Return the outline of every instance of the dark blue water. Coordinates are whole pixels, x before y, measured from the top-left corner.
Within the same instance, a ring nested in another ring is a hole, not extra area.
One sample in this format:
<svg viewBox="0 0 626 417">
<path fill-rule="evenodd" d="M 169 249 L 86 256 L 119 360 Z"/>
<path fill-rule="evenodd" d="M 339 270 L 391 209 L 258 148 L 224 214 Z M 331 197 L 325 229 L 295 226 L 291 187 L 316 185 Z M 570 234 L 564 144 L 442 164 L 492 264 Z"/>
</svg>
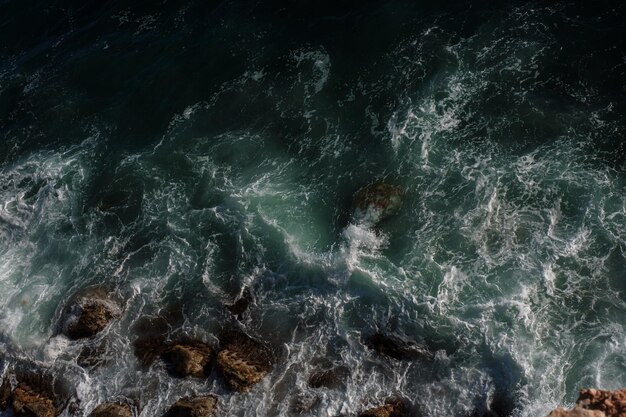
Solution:
<svg viewBox="0 0 626 417">
<path fill-rule="evenodd" d="M 221 413 L 234 416 L 295 415 L 293 404 L 298 398 L 320 398 L 304 416 L 352 415 L 395 394 L 408 398 L 418 414 L 464 416 L 500 400 L 510 416 L 542 416 L 559 404 L 571 404 L 582 387 L 613 389 L 626 385 L 626 176 L 626 10 L 622 2 L 335 2 L 221 1 L 54 2 L 3 0 L 0 7 L 0 327 L 5 369 L 17 361 L 33 360 L 72 382 L 86 414 L 102 401 L 121 395 L 138 399 L 143 417 L 158 415 L 183 394 L 212 392 L 220 396 Z M 240 320 L 245 331 L 273 345 L 278 359 L 273 371 L 248 394 L 231 394 L 215 376 L 206 381 L 172 379 L 158 363 L 144 370 L 132 352 L 137 320 L 175 310 L 183 314 L 177 330 L 214 342 L 220 329 L 238 322 L 224 307 L 246 290 L 254 301 Z M 75 290 L 102 283 L 113 287 L 124 302 L 124 315 L 95 340 L 71 341 L 54 333 L 64 304 Z M 400 212 L 375 229 L 351 218 L 353 195 L 361 188 L 381 180 L 405 189 Z M 398 335 L 428 347 L 433 360 L 396 360 L 369 349 L 363 339 L 376 332 Z M 313 389 L 307 385 L 308 371 L 323 358 L 350 370 L 342 389 Z M 90 344 L 104 344 L 111 361 L 98 369 L 85 369 L 76 363 L 77 353 Z"/>
</svg>

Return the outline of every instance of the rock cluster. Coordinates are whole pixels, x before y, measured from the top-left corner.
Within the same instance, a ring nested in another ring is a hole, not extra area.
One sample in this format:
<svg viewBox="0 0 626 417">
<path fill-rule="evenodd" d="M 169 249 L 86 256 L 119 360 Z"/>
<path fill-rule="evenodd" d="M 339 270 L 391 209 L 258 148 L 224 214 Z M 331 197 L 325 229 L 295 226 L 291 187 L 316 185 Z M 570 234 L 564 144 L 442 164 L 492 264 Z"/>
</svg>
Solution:
<svg viewBox="0 0 626 417">
<path fill-rule="evenodd" d="M 547 417 L 626 417 L 626 389 L 611 391 L 592 389 L 581 390 L 576 405 L 573 409 L 569 410 L 558 408 L 551 412 Z"/>
</svg>

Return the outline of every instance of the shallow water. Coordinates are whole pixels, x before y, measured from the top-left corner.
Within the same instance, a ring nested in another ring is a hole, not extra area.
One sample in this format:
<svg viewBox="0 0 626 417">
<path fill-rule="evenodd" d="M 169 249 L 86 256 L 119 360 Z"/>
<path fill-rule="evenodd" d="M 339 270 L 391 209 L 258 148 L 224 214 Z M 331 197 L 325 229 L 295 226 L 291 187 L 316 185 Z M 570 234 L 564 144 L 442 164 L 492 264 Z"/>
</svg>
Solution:
<svg viewBox="0 0 626 417">
<path fill-rule="evenodd" d="M 422 7 L 411 2 L 364 2 L 333 6 L 307 2 L 286 6 L 278 2 L 151 2 L 53 5 L 0 0 L 0 135 L 0 341 L 6 353 L 3 366 L 22 360 L 35 360 L 72 382 L 85 412 L 119 394 L 139 400 L 143 416 L 159 415 L 182 394 L 216 392 L 225 416 L 291 415 L 296 397 L 319 396 L 319 402 L 307 415 L 326 416 L 355 413 L 394 394 L 409 398 L 424 416 L 464 416 L 497 396 L 511 398 L 514 416 L 541 416 L 559 404 L 571 405 L 582 387 L 613 389 L 626 385 L 626 283 L 626 202 L 624 144 L 626 129 L 626 11 L 621 3 L 596 5 L 474 2 L 471 7 L 448 1 Z M 247 287 L 254 301 L 241 320 L 248 332 L 272 344 L 279 359 L 272 373 L 247 394 L 230 394 L 215 375 L 205 381 L 172 379 L 159 364 L 143 370 L 132 352 L 139 318 L 183 312 L 172 330 L 215 342 L 220 329 L 237 321 L 225 308 Z M 55 334 L 65 300 L 78 289 L 97 284 L 112 286 L 124 301 L 123 318 L 93 340 L 71 341 Z M 382 180 L 406 189 L 401 211 L 375 229 L 356 224 L 350 216 L 353 195 L 365 185 Z M 402 335 L 431 349 L 433 360 L 400 361 L 378 355 L 363 344 L 364 336 L 376 331 Z M 343 389 L 313 389 L 307 386 L 308 371 L 323 358 L 350 369 Z M 75 358 L 85 345 L 104 345 L 109 361 L 98 369 L 83 369 Z"/>
</svg>

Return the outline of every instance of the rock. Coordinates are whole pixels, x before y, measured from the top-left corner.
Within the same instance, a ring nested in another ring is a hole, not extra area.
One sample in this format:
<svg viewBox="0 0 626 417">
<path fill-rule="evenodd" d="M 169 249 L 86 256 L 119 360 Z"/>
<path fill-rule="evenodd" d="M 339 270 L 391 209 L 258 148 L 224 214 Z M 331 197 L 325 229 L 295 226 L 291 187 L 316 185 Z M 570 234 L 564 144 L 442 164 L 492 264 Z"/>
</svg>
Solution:
<svg viewBox="0 0 626 417">
<path fill-rule="evenodd" d="M 385 404 L 374 408 L 371 408 L 359 414 L 358 417 L 408 417 L 408 406 L 407 402 L 403 400 L 393 399 L 388 399 Z"/>
<path fill-rule="evenodd" d="M 388 356 L 395 359 L 400 360 L 432 359 L 433 355 L 428 349 L 414 342 L 406 340 L 399 336 L 380 333 L 375 333 L 364 337 L 363 341 L 366 346 L 382 355 Z"/>
<path fill-rule="evenodd" d="M 560 407 L 552 411 L 547 417 L 607 417 L 602 411 L 596 410 L 590 410 L 586 409 L 577 406 L 570 410 L 567 410 Z"/>
<path fill-rule="evenodd" d="M 210 372 L 210 365 L 213 355 L 213 351 L 210 345 L 199 341 L 188 341 L 170 344 L 166 347 L 161 355 L 162 359 L 166 363 L 168 371 L 174 376 L 179 377 L 191 376 L 200 378 L 208 376 Z"/>
<path fill-rule="evenodd" d="M 56 412 L 53 401 L 49 398 L 35 391 L 29 386 L 25 384 L 19 384 L 12 393 L 11 398 L 11 406 L 16 417 L 56 417 Z"/>
<path fill-rule="evenodd" d="M 308 413 L 320 402 L 320 398 L 314 395 L 309 394 L 300 392 L 291 400 L 290 408 L 293 413 L 299 414 Z"/>
<path fill-rule="evenodd" d="M 0 410 L 6 410 L 9 406 L 10 399 L 11 395 L 11 385 L 9 379 L 4 377 L 0 386 Z"/>
<path fill-rule="evenodd" d="M 70 300 L 64 311 L 62 326 L 62 333 L 69 338 L 74 340 L 93 336 L 105 329 L 111 321 L 121 316 L 121 308 L 109 295 L 103 288 L 92 288 L 75 294 Z"/>
<path fill-rule="evenodd" d="M 346 378 L 348 377 L 349 373 L 348 369 L 344 367 L 335 367 L 337 368 L 325 369 L 317 369 L 310 373 L 308 380 L 308 385 L 313 388 L 339 388 L 343 385 Z"/>
<path fill-rule="evenodd" d="M 217 363 L 218 369 L 228 387 L 233 390 L 243 392 L 248 391 L 268 374 L 272 366 L 271 356 L 267 348 L 261 343 L 253 339 L 244 333 L 237 331 L 229 331 L 222 334 L 221 339 L 221 349 L 217 357 Z"/>
<path fill-rule="evenodd" d="M 355 221 L 366 226 L 371 227 L 375 226 L 381 222 L 397 213 L 401 205 L 404 192 L 402 188 L 382 182 L 377 182 L 367 186 L 356 193 L 353 200 L 353 216 Z"/>
<path fill-rule="evenodd" d="M 611 391 L 607 391 L 592 389 L 585 389 L 580 391 L 579 397 L 577 401 L 577 406 L 591 410 L 598 410 L 603 412 L 608 417 L 626 417 L 626 389 Z"/>
<path fill-rule="evenodd" d="M 102 343 L 97 345 L 86 345 L 82 347 L 76 359 L 76 363 L 80 366 L 86 369 L 96 369 L 108 363 L 112 359 L 112 355 L 107 351 L 108 347 L 106 344 Z"/>
<path fill-rule="evenodd" d="M 217 398 L 213 396 L 197 396 L 195 397 L 186 397 L 179 400 L 168 410 L 164 417 L 206 417 L 210 416 L 214 413 L 217 403 Z"/>
<path fill-rule="evenodd" d="M 112 403 L 105 403 L 100 405 L 93 410 L 90 417 L 132 417 L 132 409 L 130 405 L 125 403 L 110 402 Z"/>
<path fill-rule="evenodd" d="M 246 288 L 242 293 L 239 298 L 236 299 L 233 304 L 228 305 L 227 308 L 231 313 L 237 317 L 237 319 L 241 319 L 243 314 L 249 307 L 252 301 L 252 297 L 249 290 Z"/>
<path fill-rule="evenodd" d="M 164 337 L 159 336 L 157 337 L 143 337 L 136 340 L 133 344 L 135 355 L 143 367 L 148 367 L 163 353 L 167 346 L 166 342 Z"/>
<path fill-rule="evenodd" d="M 559 407 L 551 412 L 547 417 L 626 417 L 626 389 L 611 391 L 592 389 L 581 389 L 575 408 L 568 410 Z"/>
</svg>

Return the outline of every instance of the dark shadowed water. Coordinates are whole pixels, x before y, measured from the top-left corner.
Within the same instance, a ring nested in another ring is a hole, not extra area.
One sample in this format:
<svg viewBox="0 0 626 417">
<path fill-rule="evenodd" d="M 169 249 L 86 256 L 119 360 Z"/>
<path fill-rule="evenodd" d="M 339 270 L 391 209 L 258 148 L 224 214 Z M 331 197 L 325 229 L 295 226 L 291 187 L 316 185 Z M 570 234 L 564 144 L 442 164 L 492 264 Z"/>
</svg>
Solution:
<svg viewBox="0 0 626 417">
<path fill-rule="evenodd" d="M 558 404 L 571 404 L 583 386 L 611 389 L 626 386 L 626 6 L 621 2 L 539 2 L 291 1 L 70 1 L 0 0 L 0 342 L 6 367 L 18 360 L 34 360 L 72 382 L 86 414 L 102 401 L 120 395 L 138 399 L 144 417 L 158 416 L 182 394 L 211 392 L 219 395 L 222 413 L 232 416 L 294 416 L 294 400 L 318 396 L 317 404 L 301 415 L 322 416 L 351 415 L 394 394 L 411 399 L 416 415 L 464 417 L 494 402 L 500 417 L 541 417 Z M 225 308 L 247 287 L 253 301 L 241 320 L 247 332 L 272 344 L 279 360 L 271 373 L 248 394 L 231 394 L 214 374 L 207 381 L 171 379 L 159 363 L 144 370 L 133 355 L 134 325 L 142 317 L 182 311 L 177 330 L 213 342 L 220 329 L 237 321 Z M 73 341 L 54 334 L 64 302 L 77 289 L 101 283 L 114 287 L 124 302 L 124 315 L 95 340 Z M 376 229 L 350 221 L 352 195 L 365 185 L 382 180 L 406 189 L 400 212 Z M 434 358 L 401 360 L 383 356 L 366 347 L 367 336 L 376 332 L 398 335 L 427 347 Z M 307 385 L 308 372 L 323 358 L 348 369 L 350 375 L 339 389 L 314 389 Z M 110 361 L 95 370 L 77 365 L 77 354 L 88 344 L 105 344 Z"/>
</svg>

